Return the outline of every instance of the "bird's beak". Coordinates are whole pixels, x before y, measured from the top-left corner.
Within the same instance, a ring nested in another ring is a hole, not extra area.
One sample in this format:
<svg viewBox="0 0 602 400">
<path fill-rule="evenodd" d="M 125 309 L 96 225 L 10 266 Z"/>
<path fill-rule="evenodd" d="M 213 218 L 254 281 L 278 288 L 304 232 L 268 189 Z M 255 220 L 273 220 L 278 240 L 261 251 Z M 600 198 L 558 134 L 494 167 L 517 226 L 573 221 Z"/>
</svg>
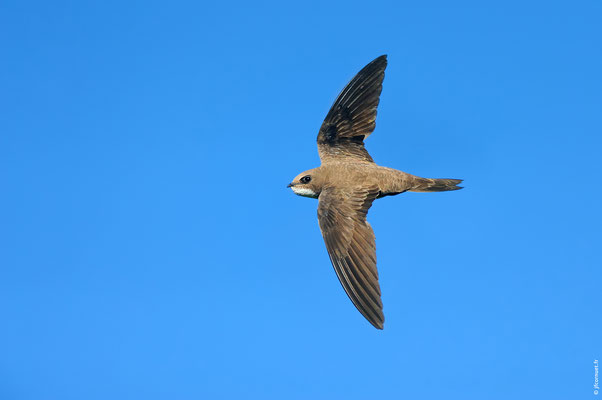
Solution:
<svg viewBox="0 0 602 400">
<path fill-rule="evenodd" d="M 293 185 L 293 183 L 289 183 L 287 186 L 287 188 L 291 188 Z"/>
</svg>

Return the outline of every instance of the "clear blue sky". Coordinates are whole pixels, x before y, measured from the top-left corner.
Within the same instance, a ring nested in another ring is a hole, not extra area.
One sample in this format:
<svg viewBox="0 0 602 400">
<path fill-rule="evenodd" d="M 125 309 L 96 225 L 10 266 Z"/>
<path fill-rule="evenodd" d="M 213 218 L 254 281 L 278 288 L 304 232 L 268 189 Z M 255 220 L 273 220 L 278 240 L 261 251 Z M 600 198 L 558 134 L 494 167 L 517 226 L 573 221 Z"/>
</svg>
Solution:
<svg viewBox="0 0 602 400">
<path fill-rule="evenodd" d="M 441 2 L 212 2 L 3 2 L 0 6 L 0 188 L 0 398 L 10 400 L 55 399 L 593 399 L 593 359 L 601 359 L 602 123 L 602 6 L 599 1 Z M 330 264 L 317 224 L 315 200 L 298 197 L 284 187 L 297 173 L 320 164 L 314 143 L 318 128 L 338 92 L 361 67 L 382 53 L 390 55 L 376 129 L 366 144 L 376 162 L 421 176 L 465 178 L 465 190 L 447 193 L 409 193 L 375 202 L 368 217 L 376 233 L 386 330 L 377 332 L 355 309 L 343 291 Z"/>
</svg>

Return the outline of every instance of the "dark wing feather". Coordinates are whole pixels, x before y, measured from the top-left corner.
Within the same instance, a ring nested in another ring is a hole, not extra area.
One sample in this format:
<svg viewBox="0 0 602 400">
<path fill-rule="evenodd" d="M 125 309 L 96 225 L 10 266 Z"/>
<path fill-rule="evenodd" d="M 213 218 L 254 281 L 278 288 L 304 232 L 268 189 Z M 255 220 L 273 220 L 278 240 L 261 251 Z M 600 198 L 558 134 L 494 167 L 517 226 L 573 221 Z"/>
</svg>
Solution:
<svg viewBox="0 0 602 400">
<path fill-rule="evenodd" d="M 384 318 L 376 261 L 375 237 L 372 228 L 366 220 L 366 216 L 369 208 L 378 195 L 378 188 L 348 190 L 326 189 L 319 195 L 318 217 L 321 230 L 332 264 L 345 291 L 355 306 L 370 323 L 378 329 L 383 329 Z"/>
<path fill-rule="evenodd" d="M 344 158 L 362 162 L 374 162 L 365 149 L 363 140 L 374 131 L 378 105 L 387 62 L 386 54 L 377 58 L 363 68 L 349 83 L 338 96 L 327 115 L 320 129 L 317 139 L 319 153 L 322 163 L 326 163 Z"/>
</svg>

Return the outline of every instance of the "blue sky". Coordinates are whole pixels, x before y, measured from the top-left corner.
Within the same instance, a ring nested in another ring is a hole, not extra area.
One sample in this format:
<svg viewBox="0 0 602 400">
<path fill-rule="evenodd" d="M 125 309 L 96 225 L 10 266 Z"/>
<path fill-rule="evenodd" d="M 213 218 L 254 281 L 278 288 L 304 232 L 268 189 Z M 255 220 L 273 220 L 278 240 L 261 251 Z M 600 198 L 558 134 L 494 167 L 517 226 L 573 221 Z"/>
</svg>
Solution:
<svg viewBox="0 0 602 400">
<path fill-rule="evenodd" d="M 3 2 L 0 6 L 0 108 L 0 321 L 0 398 L 5 399 L 484 399 L 593 399 L 594 359 L 602 358 L 600 303 L 602 81 L 601 2 L 510 1 L 491 4 L 476 1 L 376 2 L 230 2 Z M 375 133 L 366 142 L 376 162 L 425 177 L 465 178 L 465 190 L 447 193 L 409 193 L 375 202 L 368 217 L 375 231 L 386 321 L 384 332 L 373 329 L 347 299 L 330 264 L 317 224 L 315 200 L 298 197 L 284 187 L 299 172 L 320 165 L 315 146 L 316 132 L 336 95 L 358 70 L 381 53 L 390 55 Z"/>
</svg>

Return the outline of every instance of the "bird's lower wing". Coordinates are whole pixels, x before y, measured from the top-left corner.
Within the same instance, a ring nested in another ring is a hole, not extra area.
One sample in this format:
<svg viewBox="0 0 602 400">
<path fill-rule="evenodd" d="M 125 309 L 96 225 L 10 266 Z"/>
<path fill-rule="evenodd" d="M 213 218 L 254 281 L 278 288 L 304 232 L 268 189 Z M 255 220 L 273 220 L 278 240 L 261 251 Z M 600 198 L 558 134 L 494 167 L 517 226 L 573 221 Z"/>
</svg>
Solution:
<svg viewBox="0 0 602 400">
<path fill-rule="evenodd" d="M 355 306 L 372 325 L 379 329 L 383 329 L 384 319 L 383 309 L 376 265 L 376 253 L 374 232 L 366 219 L 367 211 L 378 194 L 378 188 L 360 188 L 353 190 L 326 189 L 319 195 L 318 217 L 321 230 L 332 264 L 345 291 Z"/>
</svg>

